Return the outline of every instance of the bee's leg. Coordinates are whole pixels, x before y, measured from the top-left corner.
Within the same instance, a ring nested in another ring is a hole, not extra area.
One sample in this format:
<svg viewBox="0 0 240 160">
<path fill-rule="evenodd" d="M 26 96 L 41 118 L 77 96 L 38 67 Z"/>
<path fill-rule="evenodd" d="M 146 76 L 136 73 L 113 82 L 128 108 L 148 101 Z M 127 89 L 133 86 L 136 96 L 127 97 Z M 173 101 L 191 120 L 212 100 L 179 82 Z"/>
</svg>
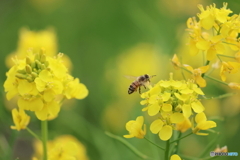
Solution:
<svg viewBox="0 0 240 160">
<path fill-rule="evenodd" d="M 145 87 L 147 86 L 143 85 L 145 89 L 147 88 Z"/>
<path fill-rule="evenodd" d="M 141 94 L 141 87 L 139 87 L 139 94 Z"/>
</svg>

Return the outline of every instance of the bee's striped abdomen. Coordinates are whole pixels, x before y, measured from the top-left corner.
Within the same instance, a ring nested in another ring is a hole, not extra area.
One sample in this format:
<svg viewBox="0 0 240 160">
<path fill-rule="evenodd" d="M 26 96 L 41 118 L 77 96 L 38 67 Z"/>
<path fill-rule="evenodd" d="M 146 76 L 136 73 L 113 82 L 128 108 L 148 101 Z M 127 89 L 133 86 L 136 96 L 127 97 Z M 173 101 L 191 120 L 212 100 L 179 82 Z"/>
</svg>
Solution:
<svg viewBox="0 0 240 160">
<path fill-rule="evenodd" d="M 139 85 L 135 83 L 137 82 L 133 82 L 130 86 L 128 90 L 128 94 L 131 94 L 136 91 L 139 86 L 137 86 Z"/>
</svg>

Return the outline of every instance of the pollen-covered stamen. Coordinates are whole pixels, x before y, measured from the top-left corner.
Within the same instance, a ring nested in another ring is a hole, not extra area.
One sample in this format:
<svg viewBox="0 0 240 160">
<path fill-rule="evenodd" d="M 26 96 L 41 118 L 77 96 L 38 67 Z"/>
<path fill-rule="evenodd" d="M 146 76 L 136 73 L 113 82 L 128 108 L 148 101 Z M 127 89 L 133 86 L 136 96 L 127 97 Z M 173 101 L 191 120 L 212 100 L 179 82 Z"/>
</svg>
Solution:
<svg viewBox="0 0 240 160">
<path fill-rule="evenodd" d="M 46 88 L 49 88 L 50 89 L 54 87 L 54 83 L 52 82 L 46 82 Z"/>
</svg>

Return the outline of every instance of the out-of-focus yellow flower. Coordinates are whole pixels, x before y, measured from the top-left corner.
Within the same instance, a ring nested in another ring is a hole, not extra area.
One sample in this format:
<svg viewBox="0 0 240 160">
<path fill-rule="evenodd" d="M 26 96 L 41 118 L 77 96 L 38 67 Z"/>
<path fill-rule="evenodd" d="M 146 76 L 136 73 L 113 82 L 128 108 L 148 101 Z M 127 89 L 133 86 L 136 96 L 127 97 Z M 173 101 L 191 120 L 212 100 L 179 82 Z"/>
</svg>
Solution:
<svg viewBox="0 0 240 160">
<path fill-rule="evenodd" d="M 128 49 L 115 58 L 109 60 L 106 66 L 106 72 L 105 74 L 107 83 L 106 85 L 110 85 L 113 87 L 108 91 L 114 92 L 114 100 L 107 105 L 104 112 L 102 119 L 103 123 L 107 126 L 116 131 L 120 131 L 122 125 L 126 125 L 123 123 L 129 120 L 129 116 L 132 112 L 136 106 L 139 100 L 139 92 L 129 95 L 128 93 L 128 89 L 131 84 L 135 79 L 130 79 L 125 78 L 125 75 L 133 76 L 137 77 L 146 74 L 153 75 L 157 75 L 157 77 L 163 77 L 166 73 L 166 66 L 165 62 L 170 59 L 164 54 L 162 54 L 158 47 L 152 44 L 144 43 L 140 43 Z M 157 78 L 153 78 L 150 83 L 153 83 Z M 128 99 L 127 103 L 123 102 L 122 99 Z M 146 91 L 142 86 L 142 92 Z M 113 119 L 115 119 L 117 123 L 114 123 Z M 161 72 L 158 70 L 165 70 Z M 102 86 L 105 88 L 106 86 Z"/>
<path fill-rule="evenodd" d="M 235 59 L 239 62 L 240 62 L 240 51 L 238 51 L 235 55 Z"/>
<path fill-rule="evenodd" d="M 86 155 L 86 150 L 83 144 L 79 142 L 76 138 L 70 135 L 63 135 L 61 136 L 60 136 L 51 141 L 48 141 L 47 145 L 48 149 L 48 160 L 88 160 L 87 153 Z M 36 141 L 34 145 L 35 151 L 35 157 L 39 158 L 40 160 L 42 157 L 42 148 L 41 143 L 40 141 Z"/>
<path fill-rule="evenodd" d="M 30 49 L 35 53 L 37 53 L 40 49 L 44 47 L 47 51 L 46 54 L 50 56 L 53 56 L 57 54 L 57 40 L 55 31 L 51 28 L 45 30 L 37 31 L 32 31 L 26 28 L 22 28 L 20 31 L 19 36 L 18 46 L 16 51 L 9 55 L 6 60 L 7 66 L 10 67 L 14 65 L 14 63 L 12 60 L 13 57 L 17 56 L 19 60 L 20 59 L 24 59 L 26 57 L 27 53 L 26 51 Z"/>
<path fill-rule="evenodd" d="M 25 129 L 29 123 L 30 121 L 30 116 L 27 115 L 24 111 L 25 110 L 19 109 L 19 113 L 16 108 L 12 110 L 12 115 L 15 126 L 11 126 L 11 129 L 15 129 L 19 131 L 22 129 Z"/>
<path fill-rule="evenodd" d="M 52 57 L 57 55 L 58 54 L 57 51 L 58 50 L 57 43 L 57 37 L 55 32 L 53 28 L 49 28 L 45 30 L 36 31 L 32 31 L 26 28 L 21 28 L 23 29 L 20 29 L 18 44 L 16 51 L 7 56 L 6 60 L 6 64 L 9 68 L 13 66 L 15 64 L 13 60 L 12 59 L 17 57 L 19 59 L 24 59 L 28 54 L 28 52 L 26 51 L 30 50 L 34 53 L 38 53 L 40 49 L 45 48 L 46 50 L 45 54 Z M 63 63 L 70 69 L 72 68 L 71 60 L 65 55 L 62 59 Z"/>
<path fill-rule="evenodd" d="M 135 137 L 140 139 L 144 138 L 144 137 L 146 134 L 146 125 L 144 124 L 144 120 L 143 116 L 140 116 L 135 119 L 137 120 L 132 120 L 126 123 L 126 129 L 129 133 L 129 135 L 124 135 L 125 138 L 131 138 Z"/>
<path fill-rule="evenodd" d="M 198 132 L 201 130 L 205 130 L 216 127 L 218 125 L 213 121 L 207 121 L 207 120 L 206 116 L 204 112 L 200 112 L 202 113 L 198 113 L 195 117 L 195 120 L 197 124 L 195 128 L 193 129 L 193 133 L 197 134 L 198 135 L 208 135 L 208 133 L 202 133 Z"/>
<path fill-rule="evenodd" d="M 33 54 L 31 51 L 26 58 L 22 60 L 16 60 L 16 64 L 7 72 L 7 79 L 4 84 L 5 92 L 7 92 L 7 99 L 9 100 L 17 95 L 19 96 L 18 103 L 19 108 L 26 110 L 34 111 L 38 119 L 43 120 L 55 118 L 60 110 L 61 101 L 64 97 L 71 98 L 83 99 L 88 95 L 88 91 L 84 84 L 80 83 L 79 79 L 75 79 L 69 75 L 68 70 L 62 62 L 62 58 L 63 54 L 59 54 L 58 56 L 54 58 L 45 55 L 45 50 L 41 50 L 39 54 Z"/>
<path fill-rule="evenodd" d="M 175 69 L 179 69 L 179 68 L 181 65 L 181 63 L 180 63 L 178 58 L 176 54 L 174 54 L 174 55 L 171 61 L 172 61 L 172 63 Z"/>
<path fill-rule="evenodd" d="M 240 83 L 236 83 L 232 82 L 227 85 L 232 89 L 235 89 L 240 90 Z"/>
<path fill-rule="evenodd" d="M 218 145 L 214 150 L 214 152 L 228 152 L 228 150 L 227 146 L 223 146 L 221 149 Z"/>
<path fill-rule="evenodd" d="M 171 160 L 181 160 L 180 156 L 179 156 L 176 154 L 175 154 L 171 156 L 170 159 Z"/>
<path fill-rule="evenodd" d="M 209 68 L 209 65 L 200 67 L 195 69 L 193 69 L 190 65 L 186 65 L 185 63 L 184 67 L 185 67 L 190 71 L 192 72 L 193 78 L 197 84 L 201 87 L 205 87 L 206 85 L 206 80 L 202 78 L 202 74 L 207 72 Z"/>
<path fill-rule="evenodd" d="M 220 72 L 220 76 L 222 80 L 222 81 L 226 81 L 226 73 L 230 73 L 229 74 L 233 73 L 233 74 L 237 72 L 238 72 L 239 68 L 240 68 L 240 64 L 237 62 L 222 62 L 222 64 Z"/>
<path fill-rule="evenodd" d="M 189 129 L 189 127 L 190 129 L 192 125 L 191 124 L 190 120 L 189 119 L 185 117 L 184 121 L 181 122 L 176 124 L 176 130 L 177 130 L 183 133 Z"/>
</svg>

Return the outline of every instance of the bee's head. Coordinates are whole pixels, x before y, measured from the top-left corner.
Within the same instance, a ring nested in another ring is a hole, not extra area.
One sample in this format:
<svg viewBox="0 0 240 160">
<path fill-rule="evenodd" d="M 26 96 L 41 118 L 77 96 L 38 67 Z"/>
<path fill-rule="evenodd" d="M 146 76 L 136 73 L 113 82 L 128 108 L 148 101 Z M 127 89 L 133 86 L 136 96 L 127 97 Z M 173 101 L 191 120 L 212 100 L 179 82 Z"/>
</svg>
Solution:
<svg viewBox="0 0 240 160">
<path fill-rule="evenodd" d="M 143 76 L 147 79 L 149 79 L 150 78 L 148 74 L 146 74 Z"/>
</svg>

